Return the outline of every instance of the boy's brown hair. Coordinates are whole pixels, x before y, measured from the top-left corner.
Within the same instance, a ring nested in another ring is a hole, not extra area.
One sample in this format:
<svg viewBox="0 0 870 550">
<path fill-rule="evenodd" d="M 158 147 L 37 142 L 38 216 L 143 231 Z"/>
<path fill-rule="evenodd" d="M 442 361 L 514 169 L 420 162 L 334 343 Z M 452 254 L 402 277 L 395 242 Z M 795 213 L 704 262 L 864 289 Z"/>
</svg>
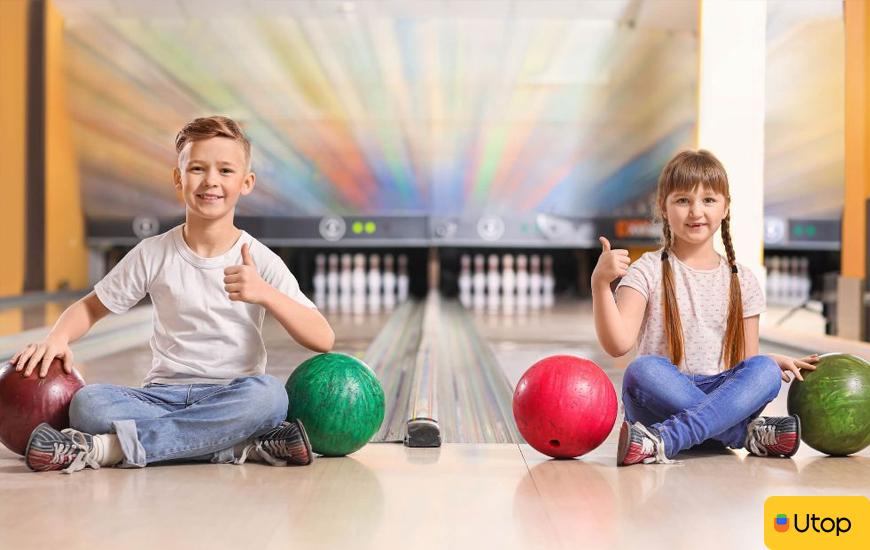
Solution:
<svg viewBox="0 0 870 550">
<path fill-rule="evenodd" d="M 668 258 L 673 241 L 672 233 L 665 216 L 665 200 L 671 192 L 689 192 L 699 185 L 725 197 L 726 205 L 730 206 L 729 184 L 726 172 L 720 161 L 709 150 L 683 151 L 670 160 L 661 173 L 658 184 L 657 217 L 662 220 L 663 238 L 662 268 L 663 304 L 665 337 L 671 361 L 677 365 L 683 360 L 684 342 L 672 271 Z M 735 254 L 730 233 L 730 208 L 729 213 L 721 222 L 721 233 L 731 271 L 727 320 L 722 346 L 724 368 L 729 369 L 744 359 L 745 345 L 742 299 Z"/>
<path fill-rule="evenodd" d="M 215 137 L 223 137 L 231 139 L 239 143 L 243 147 L 249 171 L 251 162 L 251 144 L 237 123 L 233 120 L 223 115 L 197 118 L 186 124 L 178 133 L 175 140 L 176 152 L 180 155 L 185 146 L 189 143 Z"/>
</svg>

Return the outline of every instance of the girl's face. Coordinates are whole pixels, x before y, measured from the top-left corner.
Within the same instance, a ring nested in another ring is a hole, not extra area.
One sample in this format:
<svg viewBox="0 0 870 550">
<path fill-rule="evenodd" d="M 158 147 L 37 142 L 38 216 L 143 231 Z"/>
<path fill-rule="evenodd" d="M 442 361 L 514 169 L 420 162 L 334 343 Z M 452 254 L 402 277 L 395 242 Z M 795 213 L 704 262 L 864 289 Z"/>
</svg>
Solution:
<svg viewBox="0 0 870 550">
<path fill-rule="evenodd" d="M 665 199 L 662 209 L 665 223 L 669 225 L 675 241 L 681 241 L 686 244 L 699 245 L 712 240 L 722 221 L 728 214 L 729 206 L 725 196 L 701 185 L 697 185 L 692 191 L 676 191 L 669 194 Z"/>
</svg>

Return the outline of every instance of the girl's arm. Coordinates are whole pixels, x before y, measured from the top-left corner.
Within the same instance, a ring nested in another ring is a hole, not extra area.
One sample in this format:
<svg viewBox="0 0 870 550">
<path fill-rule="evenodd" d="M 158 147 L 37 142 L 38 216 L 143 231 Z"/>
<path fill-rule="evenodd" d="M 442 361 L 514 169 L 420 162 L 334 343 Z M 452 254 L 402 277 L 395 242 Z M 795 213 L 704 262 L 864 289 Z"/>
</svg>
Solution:
<svg viewBox="0 0 870 550">
<path fill-rule="evenodd" d="M 593 302 L 593 315 L 597 337 L 603 349 L 613 357 L 619 357 L 629 352 L 635 344 L 646 307 L 646 298 L 639 292 L 629 287 L 623 287 L 618 290 L 618 304 L 614 297 L 609 284 L 626 273 L 630 262 L 627 250 L 611 250 L 609 241 L 601 236 L 602 252 L 591 278 Z"/>
<path fill-rule="evenodd" d="M 794 378 L 803 381 L 800 370 L 815 370 L 815 364 L 819 359 L 819 355 L 815 354 L 798 359 L 783 355 L 771 353 L 767 355 L 774 360 L 782 371 L 781 377 L 784 382 L 790 382 L 792 378 L 787 373 L 791 372 Z M 755 316 L 744 319 L 745 351 L 745 359 L 759 354 L 759 316 Z"/>
<path fill-rule="evenodd" d="M 759 354 L 759 316 L 755 315 L 744 319 L 744 337 L 745 359 Z"/>
<path fill-rule="evenodd" d="M 609 283 L 605 285 L 593 286 L 593 315 L 595 323 L 595 327 L 599 342 L 604 350 L 613 357 L 617 357 L 627 354 L 633 347 L 636 341 L 646 308 L 647 300 L 639 292 L 632 288 L 624 286 L 617 291 L 618 303 L 614 298 Z"/>
</svg>

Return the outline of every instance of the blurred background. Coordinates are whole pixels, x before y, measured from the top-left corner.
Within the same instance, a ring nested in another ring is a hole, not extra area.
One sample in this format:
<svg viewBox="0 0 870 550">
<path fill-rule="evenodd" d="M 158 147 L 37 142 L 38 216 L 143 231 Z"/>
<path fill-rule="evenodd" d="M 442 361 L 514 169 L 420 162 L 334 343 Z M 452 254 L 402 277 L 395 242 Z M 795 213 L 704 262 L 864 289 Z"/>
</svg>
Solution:
<svg viewBox="0 0 870 550">
<path fill-rule="evenodd" d="M 387 256 L 405 255 L 411 295 L 422 296 L 433 284 L 449 297 L 460 293 L 463 255 L 474 273 L 474 255 L 498 254 L 497 272 L 505 270 L 504 255 L 551 258 L 556 296 L 586 298 L 602 233 L 635 256 L 657 247 L 660 229 L 652 219 L 652 202 L 659 170 L 676 151 L 706 145 L 698 120 L 712 110 L 720 117 L 741 116 L 741 106 L 720 102 L 712 109 L 704 105 L 701 73 L 706 68 L 698 2 L 686 0 L 529 1 L 525 0 L 336 0 L 2 0 L 2 90 L 5 205 L 2 253 L 13 262 L 0 275 L 2 298 L 87 289 L 142 237 L 162 232 L 183 220 L 183 205 L 170 183 L 176 131 L 193 117 L 224 113 L 240 123 L 253 143 L 257 190 L 239 203 L 237 224 L 282 254 L 307 293 L 314 293 L 318 268 L 342 270 L 340 255 L 361 253 L 379 256 L 379 271 Z M 758 52 L 761 123 L 745 136 L 764 145 L 757 179 L 742 179 L 737 161 L 723 158 L 735 186 L 752 187 L 753 214 L 735 227 L 757 226 L 747 264 L 756 265 L 778 317 L 803 315 L 815 331 L 838 333 L 836 301 L 843 274 L 842 242 L 846 188 L 846 28 L 843 2 L 829 0 L 763 1 L 763 52 Z M 850 291 L 863 303 L 864 237 L 856 270 L 859 290 Z M 863 313 L 847 322 L 852 337 L 865 338 Z"/>
</svg>

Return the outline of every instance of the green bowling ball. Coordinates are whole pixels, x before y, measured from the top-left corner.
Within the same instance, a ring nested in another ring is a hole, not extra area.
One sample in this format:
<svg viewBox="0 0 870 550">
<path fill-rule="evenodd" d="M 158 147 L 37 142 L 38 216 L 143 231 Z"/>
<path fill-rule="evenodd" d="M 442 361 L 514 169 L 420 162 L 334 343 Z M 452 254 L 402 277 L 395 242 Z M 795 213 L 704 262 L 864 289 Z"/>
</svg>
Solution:
<svg viewBox="0 0 870 550">
<path fill-rule="evenodd" d="M 324 456 L 342 456 L 355 452 L 366 444 L 380 427 L 384 417 L 384 392 L 373 371 L 361 361 L 351 356 L 338 353 L 324 353 L 308 359 L 293 371 L 285 385 L 289 400 L 287 420 L 298 419 L 303 423 L 314 451 Z"/>
<path fill-rule="evenodd" d="M 858 357 L 846 354 L 826 354 L 821 357 L 814 371 L 802 371 L 803 382 L 795 380 L 789 389 L 787 403 L 788 413 L 800 416 L 802 430 L 801 439 L 816 450 L 830 455 L 843 456 L 859 452 L 870 444 L 870 363 Z"/>
</svg>

